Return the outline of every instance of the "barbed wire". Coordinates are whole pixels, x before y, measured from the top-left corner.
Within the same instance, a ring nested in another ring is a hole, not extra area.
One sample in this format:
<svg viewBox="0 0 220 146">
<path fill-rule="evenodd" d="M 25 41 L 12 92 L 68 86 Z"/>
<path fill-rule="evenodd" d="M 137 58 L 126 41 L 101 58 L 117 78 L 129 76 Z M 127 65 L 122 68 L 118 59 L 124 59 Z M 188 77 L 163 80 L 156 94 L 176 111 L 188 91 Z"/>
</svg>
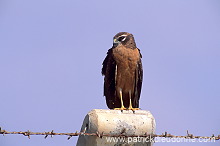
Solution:
<svg viewBox="0 0 220 146">
<path fill-rule="evenodd" d="M 26 136 L 30 139 L 30 135 L 45 135 L 45 139 L 49 136 L 53 137 L 55 135 L 64 135 L 68 136 L 68 141 L 71 137 L 76 136 L 81 136 L 79 135 L 89 136 L 97 136 L 101 138 L 105 136 L 108 137 L 156 137 L 173 138 L 179 138 L 196 139 L 209 139 L 220 140 L 220 135 L 216 136 L 214 134 L 211 136 L 194 136 L 194 135 L 189 133 L 188 130 L 185 136 L 179 136 L 170 134 L 166 132 L 161 134 L 162 135 L 152 134 L 148 134 L 146 133 L 142 135 L 135 135 L 117 134 L 105 134 L 104 132 L 100 133 L 99 132 L 93 133 L 77 132 L 77 131 L 74 133 L 57 133 L 53 130 L 49 132 L 32 132 L 29 130 L 25 132 L 19 131 L 21 132 L 11 132 L 4 130 L 0 127 L 0 134 L 4 135 L 9 134 L 20 134 Z"/>
</svg>

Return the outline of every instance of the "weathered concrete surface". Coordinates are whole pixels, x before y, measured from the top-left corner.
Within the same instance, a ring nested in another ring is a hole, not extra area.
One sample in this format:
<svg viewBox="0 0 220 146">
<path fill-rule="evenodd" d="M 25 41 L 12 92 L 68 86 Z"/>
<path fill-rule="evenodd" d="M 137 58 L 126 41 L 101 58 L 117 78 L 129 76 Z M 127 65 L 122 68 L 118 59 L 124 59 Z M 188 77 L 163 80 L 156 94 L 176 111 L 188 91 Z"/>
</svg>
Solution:
<svg viewBox="0 0 220 146">
<path fill-rule="evenodd" d="M 95 109 L 94 109 L 87 114 L 84 120 L 83 124 L 81 128 L 81 132 L 90 133 L 96 133 L 97 131 L 100 133 L 104 132 L 104 134 L 124 134 L 128 136 L 131 135 L 144 135 L 145 133 L 150 134 L 154 134 L 155 132 L 156 125 L 155 120 L 151 113 L 149 111 L 141 110 L 136 110 L 133 114 L 133 111 L 129 110 L 122 110 L 124 111 L 117 110 Z M 128 146 L 132 145 L 139 146 L 150 146 L 153 144 L 145 141 L 150 139 L 148 139 L 141 137 L 129 137 L 125 139 L 112 139 L 115 137 L 104 137 L 100 138 L 96 136 L 86 136 L 82 135 L 78 137 L 77 146 L 111 146 L 124 145 Z M 124 142 L 122 141 L 125 140 Z"/>
</svg>

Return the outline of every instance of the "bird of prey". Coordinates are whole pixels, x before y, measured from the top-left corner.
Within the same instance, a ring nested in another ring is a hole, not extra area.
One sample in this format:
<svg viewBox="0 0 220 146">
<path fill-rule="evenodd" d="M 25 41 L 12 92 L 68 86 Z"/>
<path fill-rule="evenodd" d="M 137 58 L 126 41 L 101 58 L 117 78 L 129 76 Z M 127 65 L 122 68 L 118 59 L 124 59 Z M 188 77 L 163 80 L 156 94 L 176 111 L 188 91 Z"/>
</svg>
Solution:
<svg viewBox="0 0 220 146">
<path fill-rule="evenodd" d="M 104 95 L 106 98 L 106 102 L 109 109 L 130 110 L 139 110 L 139 101 L 141 92 L 143 75 L 142 64 L 141 59 L 142 57 L 140 51 L 136 46 L 134 38 L 132 34 L 127 32 L 120 32 L 114 36 L 113 41 L 113 47 L 107 51 L 107 55 L 103 62 L 102 73 L 104 76 Z"/>
</svg>

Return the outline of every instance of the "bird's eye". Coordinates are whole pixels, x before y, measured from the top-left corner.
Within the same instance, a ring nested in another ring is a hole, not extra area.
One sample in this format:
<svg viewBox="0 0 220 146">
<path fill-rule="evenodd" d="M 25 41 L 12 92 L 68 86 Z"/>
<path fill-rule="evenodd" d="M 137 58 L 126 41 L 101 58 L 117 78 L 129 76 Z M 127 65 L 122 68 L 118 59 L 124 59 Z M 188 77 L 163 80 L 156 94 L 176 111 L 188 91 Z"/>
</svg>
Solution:
<svg viewBox="0 0 220 146">
<path fill-rule="evenodd" d="M 118 41 L 125 41 L 126 37 L 124 36 L 122 36 L 118 38 Z"/>
</svg>

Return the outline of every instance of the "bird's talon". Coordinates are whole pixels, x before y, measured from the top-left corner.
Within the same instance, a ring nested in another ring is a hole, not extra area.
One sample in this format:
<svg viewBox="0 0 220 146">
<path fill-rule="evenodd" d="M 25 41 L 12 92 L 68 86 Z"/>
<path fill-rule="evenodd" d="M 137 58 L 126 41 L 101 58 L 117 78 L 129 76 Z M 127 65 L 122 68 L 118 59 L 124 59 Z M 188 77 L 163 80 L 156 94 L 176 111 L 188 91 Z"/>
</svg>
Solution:
<svg viewBox="0 0 220 146">
<path fill-rule="evenodd" d="M 133 107 L 130 108 L 129 106 L 128 110 L 133 110 L 131 111 L 140 110 L 140 108 L 131 108 Z"/>
<path fill-rule="evenodd" d="M 119 110 L 124 111 L 122 110 L 127 110 L 127 108 L 123 107 L 119 108 L 114 108 L 114 110 Z"/>
</svg>

